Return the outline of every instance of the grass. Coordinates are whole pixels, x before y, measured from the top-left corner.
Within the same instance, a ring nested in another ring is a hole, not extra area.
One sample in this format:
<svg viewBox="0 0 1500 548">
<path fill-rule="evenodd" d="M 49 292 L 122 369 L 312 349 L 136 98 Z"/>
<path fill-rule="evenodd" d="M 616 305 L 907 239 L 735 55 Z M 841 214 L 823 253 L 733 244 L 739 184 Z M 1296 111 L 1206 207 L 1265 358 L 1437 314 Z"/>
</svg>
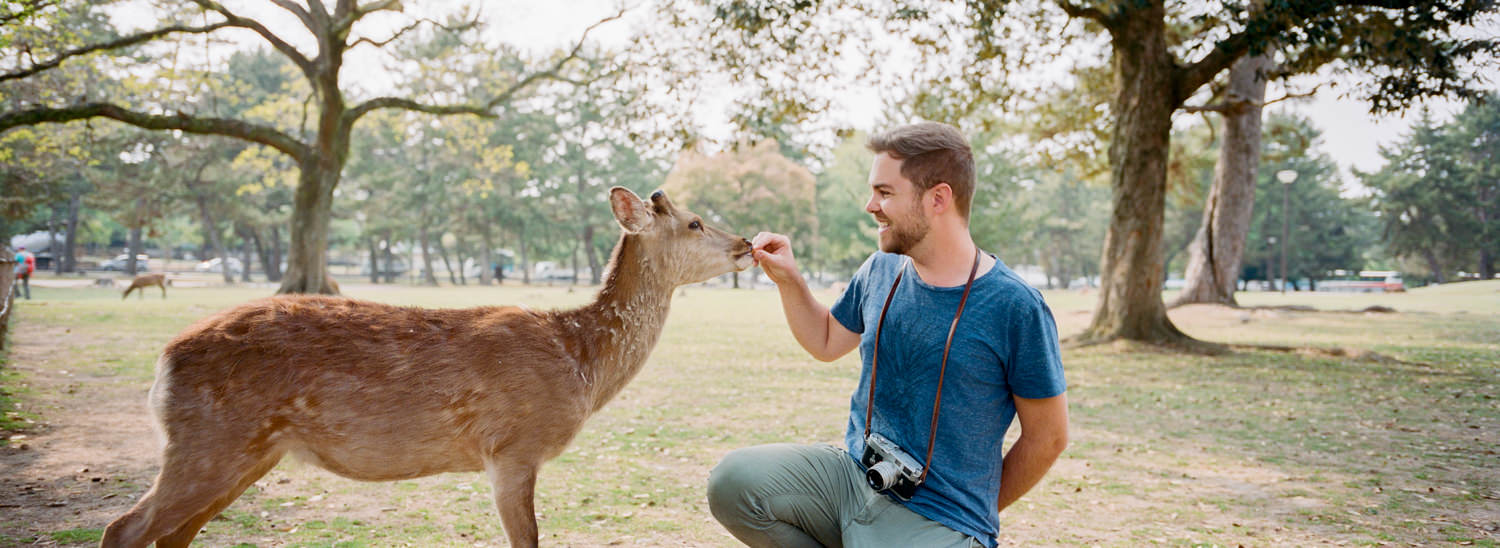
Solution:
<svg viewBox="0 0 1500 548">
<path fill-rule="evenodd" d="M 1001 517 L 1001 544 L 1136 546 L 1140 545 L 1493 544 L 1500 538 L 1500 393 L 1500 283 L 1482 282 L 1423 289 L 1395 295 L 1244 294 L 1245 305 L 1311 304 L 1321 309 L 1356 310 L 1375 304 L 1394 307 L 1398 314 L 1339 314 L 1188 307 L 1172 311 L 1174 322 L 1193 336 L 1223 342 L 1362 349 L 1380 356 L 1331 357 L 1325 353 L 1238 352 L 1220 357 L 1187 356 L 1126 344 L 1066 351 L 1073 443 L 1042 484 Z M 536 503 L 544 545 L 734 545 L 708 513 L 702 489 L 710 468 L 731 449 L 764 442 L 839 442 L 857 372 L 856 355 L 825 365 L 806 356 L 787 332 L 774 291 L 690 288 L 676 298 L 662 339 L 641 375 L 591 421 L 566 452 L 542 469 Z M 448 474 L 393 483 L 360 483 L 288 459 L 238 500 L 199 537 L 204 545 L 376 546 L 505 544 L 489 485 L 482 474 Z M 109 289 L 34 287 L 36 300 L 21 303 L 12 335 L 54 338 L 63 348 L 45 366 L 117 379 L 145 390 L 159 347 L 189 323 L 218 309 L 270 293 L 267 288 L 175 288 L 165 302 L 155 295 L 124 303 Z M 444 307 L 515 303 L 541 308 L 578 305 L 592 298 L 592 291 L 518 287 L 437 289 L 348 285 L 348 296 L 399 304 Z M 1064 335 L 1083 329 L 1095 295 L 1062 290 L 1046 294 Z M 58 544 L 86 543 L 105 523 L 60 520 L 51 536 Z M 17 390 L 29 380 L 12 374 L 0 381 L 19 398 L 70 398 L 64 389 Z M 122 512 L 151 479 L 143 475 L 130 495 L 119 497 Z"/>
</svg>

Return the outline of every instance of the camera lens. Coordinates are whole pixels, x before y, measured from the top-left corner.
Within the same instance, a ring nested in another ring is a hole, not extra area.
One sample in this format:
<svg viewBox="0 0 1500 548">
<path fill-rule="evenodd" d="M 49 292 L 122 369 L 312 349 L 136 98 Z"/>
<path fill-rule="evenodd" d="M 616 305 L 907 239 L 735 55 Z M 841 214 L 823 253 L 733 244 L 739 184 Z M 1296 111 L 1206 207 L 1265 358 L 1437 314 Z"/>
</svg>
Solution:
<svg viewBox="0 0 1500 548">
<path fill-rule="evenodd" d="M 897 465 L 888 461 L 884 461 L 876 464 L 868 469 L 866 473 L 867 484 L 873 489 L 877 491 L 882 491 L 889 488 L 899 475 L 899 469 Z"/>
</svg>

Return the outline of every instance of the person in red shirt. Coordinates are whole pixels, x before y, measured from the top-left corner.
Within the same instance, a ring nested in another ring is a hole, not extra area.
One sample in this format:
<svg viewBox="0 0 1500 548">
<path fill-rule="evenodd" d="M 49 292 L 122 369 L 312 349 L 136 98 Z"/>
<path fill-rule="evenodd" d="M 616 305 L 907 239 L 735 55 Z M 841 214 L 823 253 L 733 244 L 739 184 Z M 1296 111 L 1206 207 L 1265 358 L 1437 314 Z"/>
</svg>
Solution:
<svg viewBox="0 0 1500 548">
<path fill-rule="evenodd" d="M 20 246 L 15 257 L 16 262 L 15 271 L 17 282 L 22 285 L 22 292 L 25 299 L 30 300 L 31 296 L 29 286 L 29 280 L 32 274 L 35 270 L 35 259 L 34 255 L 27 251 L 24 246 Z"/>
</svg>

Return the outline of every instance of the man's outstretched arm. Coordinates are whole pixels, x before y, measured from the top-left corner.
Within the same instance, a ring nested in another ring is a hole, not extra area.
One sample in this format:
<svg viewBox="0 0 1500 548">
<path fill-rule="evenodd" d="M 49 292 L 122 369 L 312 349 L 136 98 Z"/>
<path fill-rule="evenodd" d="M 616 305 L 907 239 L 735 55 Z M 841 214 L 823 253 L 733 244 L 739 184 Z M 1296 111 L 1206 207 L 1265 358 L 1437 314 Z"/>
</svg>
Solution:
<svg viewBox="0 0 1500 548">
<path fill-rule="evenodd" d="M 833 317 L 828 308 L 815 299 L 796 266 L 789 240 L 785 235 L 762 232 L 752 240 L 755 259 L 770 279 L 777 285 L 789 327 L 800 345 L 815 358 L 822 361 L 832 361 L 841 357 L 857 347 L 860 341 L 859 335 L 847 329 Z"/>
<path fill-rule="evenodd" d="M 1068 444 L 1068 412 L 1065 393 L 1051 398 L 1033 399 L 1014 397 L 1017 415 L 1021 428 L 1021 435 L 1004 456 L 998 506 L 1002 512 L 1038 483 Z"/>
</svg>

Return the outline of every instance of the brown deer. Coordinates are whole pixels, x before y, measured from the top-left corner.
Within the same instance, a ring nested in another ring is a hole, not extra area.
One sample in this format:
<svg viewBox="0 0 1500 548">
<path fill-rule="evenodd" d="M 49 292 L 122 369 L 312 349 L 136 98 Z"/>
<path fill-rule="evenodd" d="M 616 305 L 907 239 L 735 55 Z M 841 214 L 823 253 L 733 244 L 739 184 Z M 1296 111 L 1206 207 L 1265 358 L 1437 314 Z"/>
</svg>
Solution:
<svg viewBox="0 0 1500 548">
<path fill-rule="evenodd" d="M 135 277 L 128 288 L 123 292 L 122 299 L 126 299 L 131 292 L 139 289 L 138 297 L 143 298 L 145 289 L 152 286 L 157 286 L 161 288 L 162 298 L 165 299 L 165 287 L 171 283 L 166 279 L 165 274 L 159 273 L 155 274 L 145 274 Z"/>
<path fill-rule="evenodd" d="M 157 377 L 147 400 L 165 438 L 161 469 L 153 486 L 131 510 L 107 526 L 101 546 L 184 546 L 215 516 L 289 452 L 344 477 L 373 481 L 404 479 L 445 472 L 486 471 L 492 483 L 496 506 L 512 547 L 535 547 L 539 541 L 532 498 L 539 466 L 562 452 L 589 416 L 612 398 L 640 370 L 660 335 L 674 288 L 751 266 L 751 242 L 706 225 L 698 216 L 675 207 L 659 189 L 648 204 L 627 189 L 610 190 L 610 204 L 623 232 L 611 256 L 608 275 L 594 302 L 579 309 L 541 312 L 519 307 L 431 310 L 323 296 L 278 296 L 241 305 L 198 322 L 169 342 L 157 364 Z"/>
</svg>

